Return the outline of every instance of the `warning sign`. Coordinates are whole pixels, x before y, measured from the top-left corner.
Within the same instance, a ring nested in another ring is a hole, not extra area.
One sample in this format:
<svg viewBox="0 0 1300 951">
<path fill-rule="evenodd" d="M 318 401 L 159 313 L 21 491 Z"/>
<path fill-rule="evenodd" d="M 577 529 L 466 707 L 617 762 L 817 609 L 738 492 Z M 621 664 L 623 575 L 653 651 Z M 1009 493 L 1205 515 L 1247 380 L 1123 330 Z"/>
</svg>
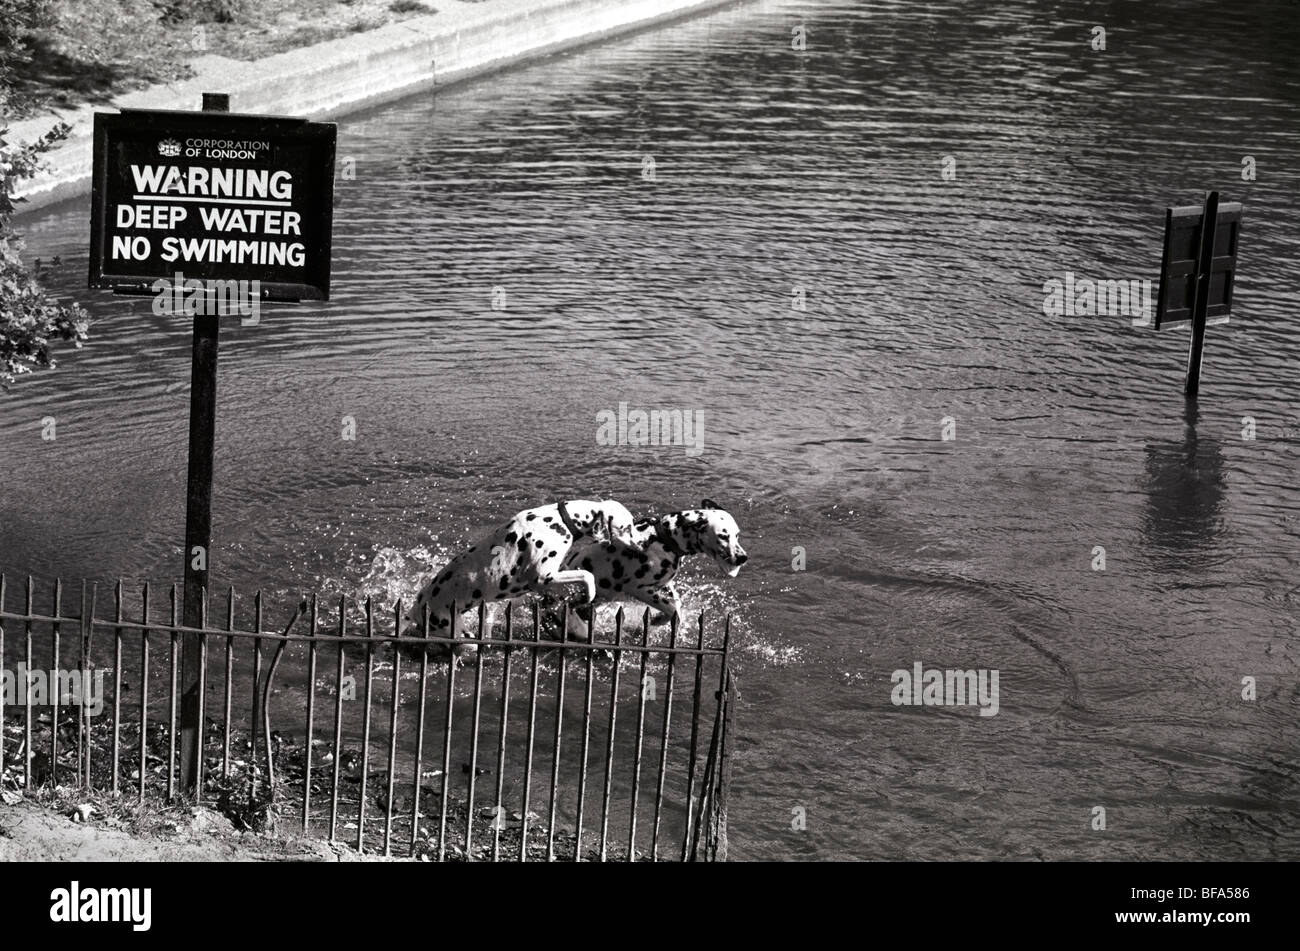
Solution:
<svg viewBox="0 0 1300 951">
<path fill-rule="evenodd" d="M 203 281 L 260 281 L 267 300 L 328 299 L 336 126 L 299 119 L 222 113 L 126 110 L 118 114 L 96 114 L 89 286 L 149 294 L 151 284 L 179 272 Z"/>
</svg>

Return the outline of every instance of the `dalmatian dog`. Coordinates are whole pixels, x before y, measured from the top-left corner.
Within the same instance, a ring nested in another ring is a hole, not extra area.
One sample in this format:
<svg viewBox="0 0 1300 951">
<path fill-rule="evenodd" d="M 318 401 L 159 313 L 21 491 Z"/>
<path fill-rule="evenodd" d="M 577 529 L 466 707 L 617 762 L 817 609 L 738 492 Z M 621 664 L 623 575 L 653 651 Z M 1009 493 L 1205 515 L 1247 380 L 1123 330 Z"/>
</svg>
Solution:
<svg viewBox="0 0 1300 951">
<path fill-rule="evenodd" d="M 650 606 L 657 612 L 651 619 L 654 624 L 669 623 L 679 610 L 677 595 L 672 583 L 684 556 L 698 554 L 709 556 L 729 577 L 735 577 L 748 558 L 740 542 L 740 530 L 733 516 L 710 500 L 705 499 L 699 508 L 639 520 L 634 525 L 631 539 L 611 538 L 606 540 L 586 539 L 571 548 L 564 562 L 564 569 L 586 571 L 595 578 L 599 598 L 606 600 L 632 599 Z M 593 599 L 570 612 L 585 621 L 589 619 Z M 570 633 L 576 636 L 579 632 L 571 620 Z"/>
<path fill-rule="evenodd" d="M 608 542 L 631 546 L 634 536 L 634 518 L 627 508 L 615 500 L 574 500 L 529 509 L 518 514 L 464 552 L 457 555 L 426 584 L 404 614 L 404 633 L 421 634 L 426 610 L 431 634 L 451 633 L 453 603 L 457 613 L 474 610 L 481 604 L 510 599 L 525 593 L 559 592 L 567 584 L 583 584 L 588 603 L 597 597 L 598 584 L 591 571 L 566 564 L 575 545 Z"/>
</svg>

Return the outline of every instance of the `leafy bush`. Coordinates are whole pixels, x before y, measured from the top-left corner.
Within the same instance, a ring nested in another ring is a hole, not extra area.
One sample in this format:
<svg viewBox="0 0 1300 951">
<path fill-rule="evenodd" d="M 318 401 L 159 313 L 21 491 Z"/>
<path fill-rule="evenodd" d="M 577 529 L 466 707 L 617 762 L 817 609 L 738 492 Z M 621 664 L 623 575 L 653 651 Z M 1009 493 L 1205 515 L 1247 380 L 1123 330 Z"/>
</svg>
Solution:
<svg viewBox="0 0 1300 951">
<path fill-rule="evenodd" d="M 249 10 L 249 0 L 154 0 L 154 4 L 158 9 L 163 22 L 175 22 L 185 19 L 200 22 L 229 23 L 244 19 Z"/>
<path fill-rule="evenodd" d="M 9 98 L 7 94 L 11 81 L 14 60 L 22 56 L 27 48 L 27 40 L 33 31 L 54 24 L 56 16 L 52 0 L 0 0 L 0 120 L 11 111 Z M 0 122 L 0 134 L 5 127 Z"/>
<path fill-rule="evenodd" d="M 25 46 L 25 39 L 33 30 L 50 25 L 54 22 L 55 16 L 52 0 L 0 0 L 0 69 L 4 69 L 12 55 L 21 51 Z"/>
<path fill-rule="evenodd" d="M 10 147 L 4 138 L 8 128 L 0 124 L 0 387 L 7 387 L 17 375 L 39 366 L 54 366 L 49 346 L 53 340 L 71 341 L 78 348 L 87 335 L 89 316 L 78 305 L 64 306 L 54 300 L 23 265 L 19 254 L 22 244 L 9 223 L 14 210 L 13 193 L 19 181 L 34 174 L 40 163 L 39 156 L 68 134 L 67 125 L 58 127 L 34 143 Z M 6 114 L 9 100 L 8 79 L 13 57 L 22 53 L 28 30 L 50 23 L 51 7 L 47 0 L 0 0 L 0 115 Z"/>
<path fill-rule="evenodd" d="M 19 254 L 21 243 L 10 227 L 10 217 L 14 208 L 12 193 L 18 180 L 31 175 L 39 165 L 39 155 L 68 133 L 66 126 L 53 131 L 38 142 L 15 148 L 8 147 L 3 138 L 4 130 L 0 128 L 0 387 L 7 387 L 17 375 L 38 367 L 55 365 L 50 349 L 53 340 L 71 341 L 77 348 L 86 339 L 89 324 L 88 315 L 76 304 L 65 306 L 53 299 L 22 263 Z"/>
</svg>

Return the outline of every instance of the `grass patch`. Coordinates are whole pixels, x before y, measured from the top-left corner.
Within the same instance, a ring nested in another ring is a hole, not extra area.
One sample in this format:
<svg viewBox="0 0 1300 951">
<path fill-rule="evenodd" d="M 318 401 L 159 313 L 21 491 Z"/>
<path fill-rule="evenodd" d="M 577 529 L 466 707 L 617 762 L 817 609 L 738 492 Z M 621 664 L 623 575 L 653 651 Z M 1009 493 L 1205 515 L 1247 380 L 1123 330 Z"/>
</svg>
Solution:
<svg viewBox="0 0 1300 951">
<path fill-rule="evenodd" d="M 247 62 L 436 11 L 418 0 L 277 0 L 276 4 L 239 0 L 49 0 L 46 21 L 23 31 L 23 47 L 12 56 L 10 118 L 19 119 L 89 104 L 103 104 L 120 95 L 153 84 L 180 80 L 193 74 L 192 61 L 209 53 Z"/>
</svg>

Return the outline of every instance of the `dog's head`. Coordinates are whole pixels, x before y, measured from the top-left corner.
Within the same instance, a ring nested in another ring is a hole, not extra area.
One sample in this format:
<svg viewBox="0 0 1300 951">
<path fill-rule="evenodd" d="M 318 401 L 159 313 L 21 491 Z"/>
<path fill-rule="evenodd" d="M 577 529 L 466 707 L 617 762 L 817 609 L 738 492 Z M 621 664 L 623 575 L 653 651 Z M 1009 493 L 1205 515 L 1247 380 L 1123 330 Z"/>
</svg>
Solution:
<svg viewBox="0 0 1300 951">
<path fill-rule="evenodd" d="M 678 516 L 680 530 L 687 552 L 705 554 L 712 558 L 731 578 L 736 576 L 748 557 L 740 542 L 740 530 L 736 521 L 729 513 L 710 500 L 704 499 L 700 509 L 681 512 Z"/>
</svg>

